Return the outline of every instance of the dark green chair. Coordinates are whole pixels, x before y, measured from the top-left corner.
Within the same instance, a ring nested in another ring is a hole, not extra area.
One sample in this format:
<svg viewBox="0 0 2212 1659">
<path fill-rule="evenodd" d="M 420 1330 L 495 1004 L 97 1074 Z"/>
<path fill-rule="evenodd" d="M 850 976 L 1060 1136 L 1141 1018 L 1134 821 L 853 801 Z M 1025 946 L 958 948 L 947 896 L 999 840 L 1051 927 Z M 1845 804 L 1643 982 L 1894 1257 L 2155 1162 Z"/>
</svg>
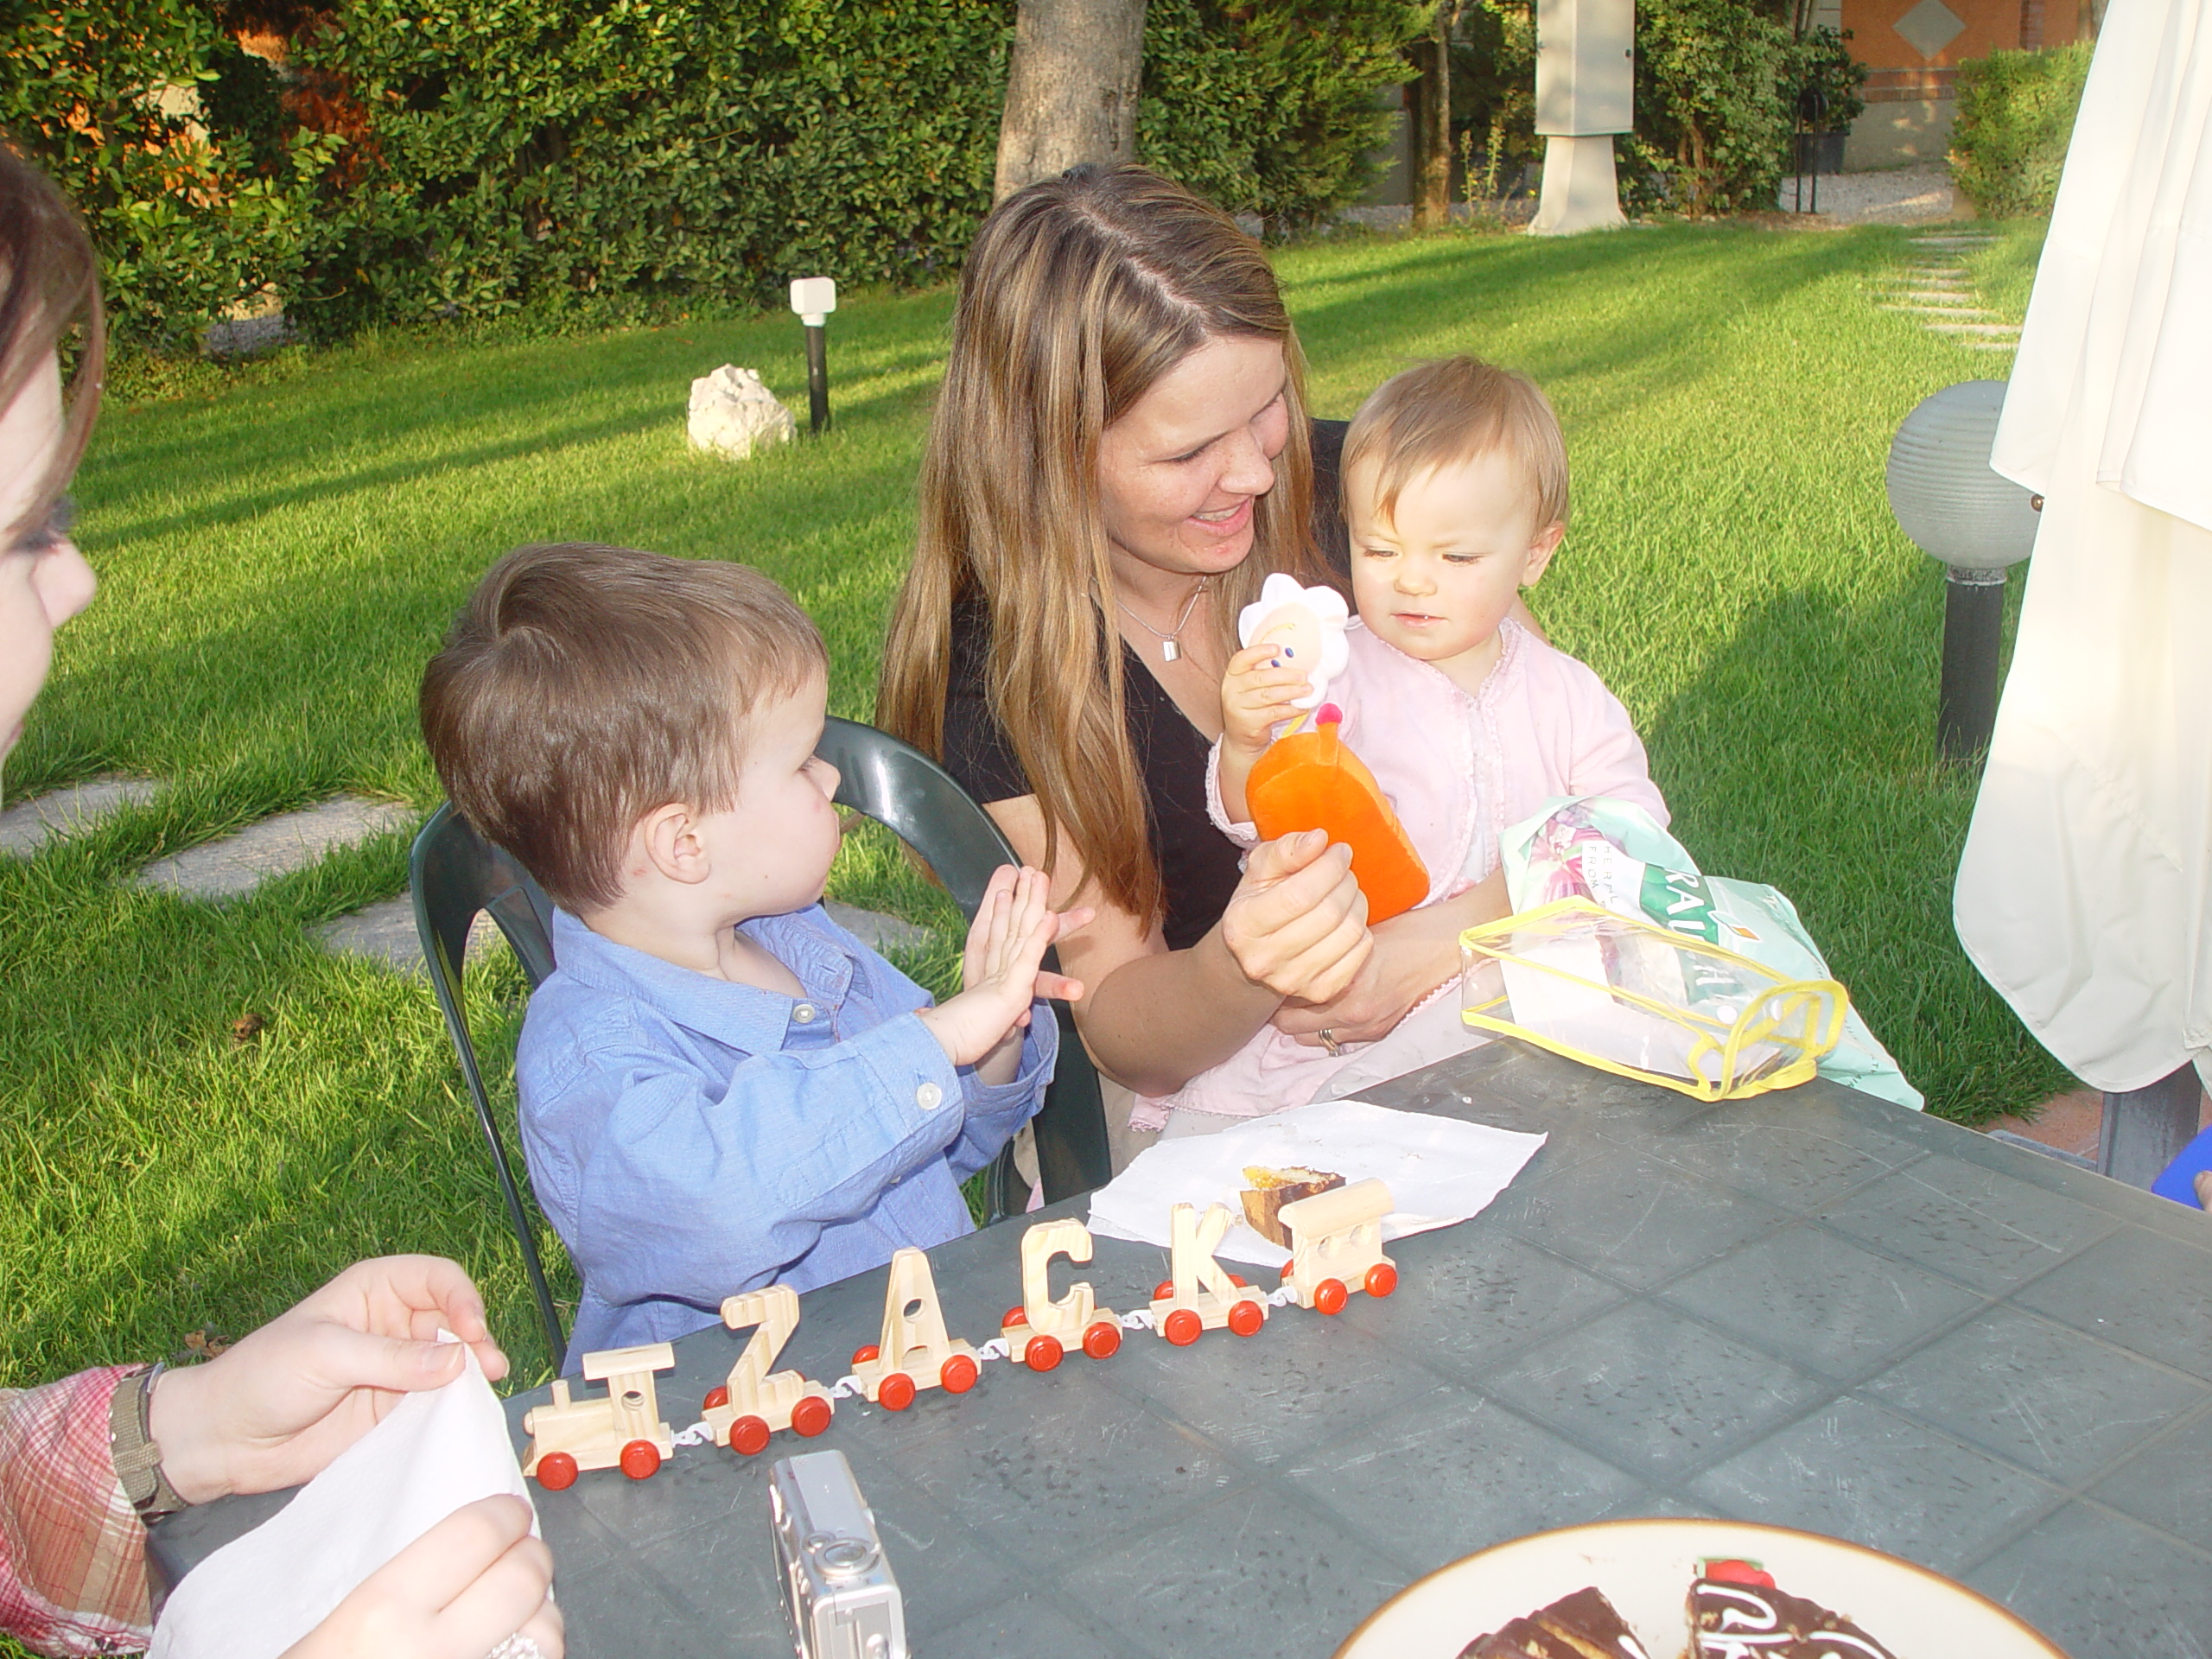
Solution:
<svg viewBox="0 0 2212 1659">
<path fill-rule="evenodd" d="M 477 913 L 488 911 L 512 948 L 533 990 L 553 971 L 555 964 L 550 934 L 551 907 L 543 891 L 508 854 L 484 840 L 448 804 L 441 804 L 415 840 L 410 856 L 410 887 L 417 931 L 435 998 L 454 1045 L 533 1292 L 552 1364 L 559 1368 L 568 1343 L 544 1273 L 531 1217 L 487 1097 L 467 1027 L 461 990 L 467 940 Z"/>
<path fill-rule="evenodd" d="M 972 919 L 995 868 L 1020 861 L 995 823 L 937 763 L 912 747 L 871 726 L 832 716 L 817 751 L 842 774 L 836 801 L 886 825 L 931 867 L 967 918 Z M 1065 1003 L 1054 1003 L 1061 1039 L 1055 1077 L 1033 1125 L 1045 1198 L 1052 1203 L 1103 1185 L 1111 1178 L 1106 1128 L 1098 1078 Z M 995 1220 L 1020 1209 L 1027 1196 L 1013 1192 L 1011 1147 L 992 1169 L 986 1193 L 987 1218 Z M 1056 954 L 1048 952 L 1045 965 L 1058 972 Z"/>
</svg>

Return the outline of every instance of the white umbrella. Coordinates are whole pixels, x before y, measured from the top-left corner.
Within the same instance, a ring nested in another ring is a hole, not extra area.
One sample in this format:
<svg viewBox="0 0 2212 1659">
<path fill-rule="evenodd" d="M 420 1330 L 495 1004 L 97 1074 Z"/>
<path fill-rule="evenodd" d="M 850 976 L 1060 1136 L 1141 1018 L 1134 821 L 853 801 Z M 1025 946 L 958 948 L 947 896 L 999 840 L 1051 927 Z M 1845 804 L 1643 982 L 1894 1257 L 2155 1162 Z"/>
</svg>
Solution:
<svg viewBox="0 0 2212 1659">
<path fill-rule="evenodd" d="M 2144 1089 L 2191 1063 L 2212 1079 L 2212 13 L 2204 0 L 2113 0 L 2094 54 L 1991 461 L 1996 470 L 2046 498 L 2011 667 L 1955 893 L 1955 923 L 1971 958 L 2039 1039 L 2078 1076 L 2109 1093 Z"/>
</svg>

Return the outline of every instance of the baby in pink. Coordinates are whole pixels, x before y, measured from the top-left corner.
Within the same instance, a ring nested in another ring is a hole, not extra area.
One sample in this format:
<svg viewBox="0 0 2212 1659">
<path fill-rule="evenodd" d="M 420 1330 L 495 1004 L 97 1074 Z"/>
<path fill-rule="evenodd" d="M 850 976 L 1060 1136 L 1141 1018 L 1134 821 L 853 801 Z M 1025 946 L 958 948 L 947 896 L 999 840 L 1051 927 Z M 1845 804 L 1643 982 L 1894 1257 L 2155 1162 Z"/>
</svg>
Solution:
<svg viewBox="0 0 2212 1659">
<path fill-rule="evenodd" d="M 1342 472 L 1357 617 L 1345 626 L 1349 661 L 1326 693 L 1343 713 L 1343 739 L 1376 775 L 1431 876 L 1427 905 L 1460 894 L 1497 868 L 1501 833 L 1562 795 L 1607 795 L 1643 806 L 1662 826 L 1669 817 L 1626 711 L 1590 669 L 1538 638 L 1510 616 L 1518 592 L 1538 580 L 1563 538 L 1569 505 L 1564 442 L 1549 402 L 1528 377 L 1463 356 L 1420 365 L 1389 379 L 1363 404 L 1346 436 Z M 1266 1027 L 1239 1052 L 1167 1097 L 1139 1097 L 1132 1125 L 1189 1135 L 1313 1101 L 1355 1047 L 1305 1045 Z M 1306 667 L 1264 641 L 1232 657 L 1224 687 L 1224 733 L 1209 761 L 1209 805 L 1217 824 L 1243 846 L 1256 842 L 1245 803 L 1251 769 L 1313 690 Z"/>
</svg>

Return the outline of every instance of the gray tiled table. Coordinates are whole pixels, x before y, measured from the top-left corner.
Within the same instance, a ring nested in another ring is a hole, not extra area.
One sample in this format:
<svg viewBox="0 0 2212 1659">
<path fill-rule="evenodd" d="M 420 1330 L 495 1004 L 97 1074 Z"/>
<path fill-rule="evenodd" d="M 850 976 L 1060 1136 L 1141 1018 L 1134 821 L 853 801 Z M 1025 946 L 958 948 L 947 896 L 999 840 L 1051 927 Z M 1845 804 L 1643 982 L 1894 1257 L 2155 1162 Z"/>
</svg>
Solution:
<svg viewBox="0 0 2212 1659">
<path fill-rule="evenodd" d="M 927 1391 L 903 1414 L 846 1400 L 821 1441 L 779 1437 L 760 1459 L 690 1448 L 645 1484 L 596 1473 L 538 1501 L 577 1659 L 789 1655 L 769 1568 L 764 1481 L 768 1460 L 811 1443 L 846 1451 L 883 1527 L 918 1654 L 1065 1659 L 1218 1651 L 1325 1656 L 1368 1612 L 1417 1575 L 1491 1543 L 1544 1528 L 1630 1515 L 1724 1515 L 1828 1532 L 1924 1562 L 2006 1602 L 2081 1659 L 2198 1651 L 2212 1627 L 2212 1218 L 1827 1084 L 1714 1108 L 1501 1043 L 1369 1093 L 1381 1103 L 1551 1135 L 1549 1144 L 1487 1213 L 1463 1226 L 1394 1243 L 1402 1284 L 1387 1302 L 1357 1297 L 1337 1319 L 1281 1309 L 1253 1340 L 1212 1332 L 1187 1351 L 1135 1331 L 1107 1363 L 1072 1358 L 1046 1376 L 995 1363 L 965 1397 Z M 950 1329 L 980 1342 L 1018 1296 L 1018 1222 L 932 1252 Z M 832 1380 L 880 1319 L 880 1273 L 813 1293 L 783 1363 Z M 661 1397 L 672 1423 L 727 1370 L 741 1340 L 715 1329 L 683 1341 Z M 1109 1306 L 1138 1306 L 1164 1270 L 1164 1252 L 1102 1239 L 1087 1276 Z"/>
</svg>

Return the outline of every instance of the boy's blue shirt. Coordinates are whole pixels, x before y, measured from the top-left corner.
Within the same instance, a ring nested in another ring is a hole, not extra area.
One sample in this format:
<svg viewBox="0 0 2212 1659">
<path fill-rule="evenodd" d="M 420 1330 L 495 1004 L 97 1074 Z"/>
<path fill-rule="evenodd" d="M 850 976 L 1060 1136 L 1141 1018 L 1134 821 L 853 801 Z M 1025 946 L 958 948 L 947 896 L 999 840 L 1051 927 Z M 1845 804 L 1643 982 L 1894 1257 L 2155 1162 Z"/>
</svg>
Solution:
<svg viewBox="0 0 2212 1659">
<path fill-rule="evenodd" d="M 599 937 L 564 911 L 553 915 L 556 970 L 531 996 L 516 1057 L 524 1145 L 534 1189 L 584 1280 L 566 1368 L 590 1351 L 674 1338 L 715 1322 L 724 1296 L 781 1281 L 801 1291 L 884 1264 L 900 1246 L 929 1247 L 972 1230 L 959 1181 L 988 1164 L 1039 1105 L 1057 1055 L 1058 1024 L 1047 1003 L 1035 1003 L 1014 1082 L 990 1087 L 953 1063 L 915 1014 L 931 997 L 816 906 L 742 924 L 742 930 L 795 973 L 805 994 L 799 999 L 717 979 Z"/>
</svg>

